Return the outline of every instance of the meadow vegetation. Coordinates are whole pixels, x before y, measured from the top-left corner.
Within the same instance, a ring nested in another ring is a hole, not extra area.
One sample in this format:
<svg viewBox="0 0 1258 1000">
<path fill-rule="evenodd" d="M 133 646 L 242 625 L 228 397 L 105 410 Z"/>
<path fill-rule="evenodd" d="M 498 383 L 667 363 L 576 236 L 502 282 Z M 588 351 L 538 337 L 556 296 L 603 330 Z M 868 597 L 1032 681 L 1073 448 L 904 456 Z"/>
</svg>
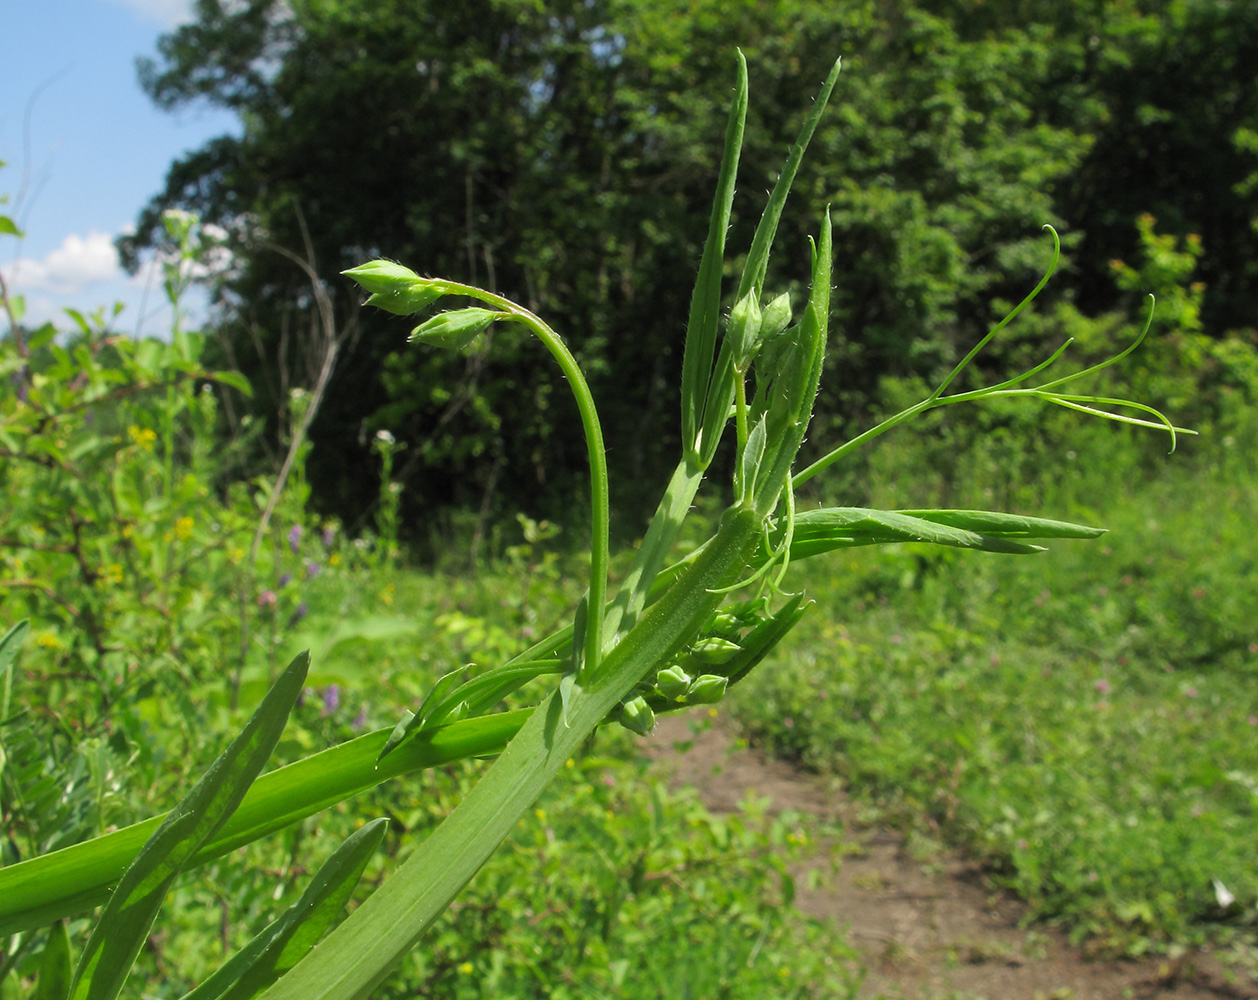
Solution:
<svg viewBox="0 0 1258 1000">
<path fill-rule="evenodd" d="M 811 248 L 807 298 L 767 295 L 769 249 L 799 160 L 794 153 L 743 256 L 724 254 L 747 100 L 742 67 L 682 358 L 681 462 L 641 545 L 612 552 L 597 420 L 575 358 L 541 318 L 495 292 L 377 260 L 349 271 L 385 312 L 407 316 L 451 295 L 477 303 L 418 323 L 412 338 L 484 359 L 488 331 L 523 325 L 549 348 L 575 392 L 591 468 L 589 525 L 467 515 L 469 562 L 446 536 L 446 561 L 420 567 L 405 560 L 402 442 L 375 424 L 368 449 L 380 479 L 371 522 L 347 527 L 315 502 L 307 477 L 311 424 L 327 381 L 271 399 L 267 425 L 246 413 L 249 382 L 179 318 L 168 340 L 130 340 L 106 313 L 74 314 L 72 330 L 23 328 L 20 301 L 5 296 L 11 331 L 0 345 L 0 486 L 6 495 L 0 558 L 0 776 L 5 837 L 0 842 L 0 997 L 114 997 L 133 959 L 150 996 L 240 997 L 300 991 L 298 960 L 347 903 L 377 888 L 312 956 L 333 963 L 380 930 L 386 893 L 434 867 L 435 899 L 398 913 L 399 939 L 426 944 L 378 959 L 348 995 L 447 996 L 643 996 L 685 983 L 695 996 L 852 996 L 860 977 L 840 931 L 794 914 L 791 864 L 817 843 L 803 816 L 720 815 L 644 776 L 629 733 L 649 731 L 654 713 L 733 696 L 733 711 L 752 739 L 808 767 L 836 775 L 879 815 L 981 857 L 994 879 L 1100 952 L 1129 954 L 1221 943 L 1253 955 L 1258 893 L 1252 862 L 1258 805 L 1258 610 L 1251 592 L 1258 362 L 1251 333 L 1206 333 L 1199 239 L 1162 234 L 1151 216 L 1136 220 L 1134 252 L 1109 266 L 1121 291 L 1160 296 L 1154 325 L 1131 326 L 1139 300 L 1087 316 L 1065 295 L 1036 312 L 997 299 L 981 366 L 933 363 L 889 374 L 863 403 L 889 413 L 939 411 L 858 451 L 831 451 L 854 416 L 827 409 L 803 440 L 821 379 L 831 292 L 830 217 Z M 257 837 L 206 863 L 178 822 L 224 823 L 266 760 L 288 765 L 340 744 L 402 755 L 462 733 L 462 748 Z M 99 854 L 113 832 L 181 803 L 137 860 L 78 899 L 42 860 L 62 846 Z M 165 213 L 167 294 L 176 308 L 191 265 L 205 249 L 195 217 Z M 95 925 L 86 914 L 109 883 L 153 913 Z M 424 460 L 454 467 L 507 446 L 436 447 Z M 1066 409 L 1125 413 L 1131 426 L 1084 428 Z M 224 985 L 213 972 L 242 947 L 255 969 Z M 124 968 L 107 969 L 111 933 L 135 928 Z M 835 82 L 836 66 L 799 137 L 800 157 Z M 1177 438 L 1161 409 L 1204 434 Z M 705 473 L 718 486 L 690 510 Z M 269 472 L 257 457 L 281 443 Z M 742 272 L 733 298 L 721 278 Z M 728 422 L 735 448 L 718 448 Z"/>
</svg>

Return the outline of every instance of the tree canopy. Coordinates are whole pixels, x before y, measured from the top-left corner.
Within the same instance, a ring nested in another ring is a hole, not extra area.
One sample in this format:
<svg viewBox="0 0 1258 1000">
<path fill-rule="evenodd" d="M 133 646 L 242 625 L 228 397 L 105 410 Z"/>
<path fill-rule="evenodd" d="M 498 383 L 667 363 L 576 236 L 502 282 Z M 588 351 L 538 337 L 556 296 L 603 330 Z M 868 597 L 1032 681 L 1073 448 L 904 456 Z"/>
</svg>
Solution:
<svg viewBox="0 0 1258 1000">
<path fill-rule="evenodd" d="M 455 5 L 418 0 L 198 0 L 195 20 L 164 37 L 140 73 L 146 90 L 164 108 L 205 100 L 238 113 L 241 129 L 178 160 L 123 249 L 129 260 L 161 239 L 160 211 L 185 207 L 232 232 L 237 265 L 218 288 L 220 348 L 254 379 L 259 415 L 281 412 L 285 387 L 304 381 L 302 335 L 316 306 L 307 275 L 275 246 L 306 257 L 343 324 L 361 301 L 337 272 L 380 255 L 423 271 L 486 286 L 546 315 L 584 364 L 609 427 L 627 429 L 607 442 L 616 479 L 652 487 L 676 457 L 673 380 L 733 82 L 735 46 L 747 54 L 754 93 L 739 183 L 753 192 L 769 187 L 806 102 L 837 54 L 844 57 L 843 76 L 783 224 L 781 245 L 799 252 L 773 262 L 768 290 L 798 289 L 808 267 L 805 236 L 827 202 L 835 219 L 834 372 L 816 427 L 843 422 L 868 404 L 882 374 L 930 375 L 983 333 L 997 299 L 1021 296 L 1045 260 L 1042 223 L 1062 229 L 1082 307 L 1108 309 L 1116 295 L 1109 262 L 1136 246 L 1136 217 L 1151 211 L 1165 232 L 1203 235 L 1204 315 L 1215 331 L 1248 322 L 1243 303 L 1253 294 L 1258 93 L 1245 73 L 1258 25 L 1258 10 L 1198 0 L 1106 3 L 1082 0 L 992 5 L 959 0 L 758 3 L 753 0 L 473 0 Z M 351 349 L 345 350 L 313 430 L 312 483 L 319 503 L 353 523 L 376 497 L 370 436 L 386 429 L 407 447 L 396 464 L 411 514 L 452 506 L 563 516 L 584 476 L 580 428 L 544 352 L 514 335 L 497 335 L 463 358 L 408 349 L 405 323 L 368 309 Z M 734 241 L 757 220 L 736 201 Z M 614 498 L 631 509 L 641 496 Z"/>
</svg>

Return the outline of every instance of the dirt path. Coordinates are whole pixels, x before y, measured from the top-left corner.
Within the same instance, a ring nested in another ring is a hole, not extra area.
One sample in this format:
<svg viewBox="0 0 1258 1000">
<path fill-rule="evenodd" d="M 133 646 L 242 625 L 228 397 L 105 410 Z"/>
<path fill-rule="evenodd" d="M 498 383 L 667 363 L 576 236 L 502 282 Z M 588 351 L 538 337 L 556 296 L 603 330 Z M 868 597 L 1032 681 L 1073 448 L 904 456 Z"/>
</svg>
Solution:
<svg viewBox="0 0 1258 1000">
<path fill-rule="evenodd" d="M 684 715 L 664 718 L 644 748 L 675 784 L 692 784 L 710 809 L 731 812 L 749 794 L 769 798 L 772 810 L 797 810 L 843 825 L 842 861 L 839 872 L 818 891 L 798 890 L 797 906 L 811 916 L 830 917 L 849 928 L 849 938 L 868 969 L 861 996 L 867 1000 L 1218 1000 L 1258 1000 L 1258 987 L 1234 983 L 1209 956 L 1195 956 L 1189 961 L 1152 960 L 1112 962 L 1087 961 L 1062 935 L 1050 929 L 1018 927 L 1022 909 L 1016 900 L 987 886 L 977 866 L 955 857 L 933 858 L 928 866 L 910 857 L 899 833 L 860 824 L 850 803 L 824 781 L 735 745 L 724 726 L 692 727 Z M 688 753 L 675 753 L 674 743 L 694 741 Z"/>
</svg>

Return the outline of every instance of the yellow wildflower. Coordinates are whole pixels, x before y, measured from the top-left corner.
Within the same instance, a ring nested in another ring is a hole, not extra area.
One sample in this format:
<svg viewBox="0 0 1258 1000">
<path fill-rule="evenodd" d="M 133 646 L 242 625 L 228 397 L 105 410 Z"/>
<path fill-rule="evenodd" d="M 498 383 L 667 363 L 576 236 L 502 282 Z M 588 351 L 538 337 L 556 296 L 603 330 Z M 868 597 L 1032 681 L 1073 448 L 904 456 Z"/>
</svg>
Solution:
<svg viewBox="0 0 1258 1000">
<path fill-rule="evenodd" d="M 36 644 L 42 648 L 53 650 L 62 648 L 63 644 L 54 632 L 47 630 L 42 630 L 35 635 L 34 640 Z"/>
<path fill-rule="evenodd" d="M 176 520 L 174 531 L 176 536 L 181 540 L 185 540 L 191 535 L 195 522 L 193 518 L 189 516 L 182 516 Z"/>
<path fill-rule="evenodd" d="M 131 425 L 128 429 L 128 433 L 133 443 L 139 447 L 146 451 L 151 451 L 156 440 L 156 432 L 148 428 L 142 428 L 136 425 Z"/>
</svg>

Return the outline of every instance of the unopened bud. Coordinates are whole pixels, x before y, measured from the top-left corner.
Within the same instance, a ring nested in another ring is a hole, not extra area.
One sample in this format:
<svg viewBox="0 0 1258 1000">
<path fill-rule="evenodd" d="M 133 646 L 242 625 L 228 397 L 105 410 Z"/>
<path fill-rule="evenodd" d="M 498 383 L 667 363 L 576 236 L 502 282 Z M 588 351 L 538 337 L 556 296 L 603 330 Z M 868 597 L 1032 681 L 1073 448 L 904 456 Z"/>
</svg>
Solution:
<svg viewBox="0 0 1258 1000">
<path fill-rule="evenodd" d="M 628 701 L 621 706 L 619 718 L 621 725 L 633 732 L 643 736 L 648 735 L 655 726 L 655 716 L 653 711 L 641 696 L 637 696 Z"/>
<path fill-rule="evenodd" d="M 760 342 L 761 314 L 756 291 L 754 289 L 736 303 L 731 312 L 726 335 L 731 341 L 735 366 L 741 370 L 745 370 L 758 350 Z"/>
<path fill-rule="evenodd" d="M 691 704 L 714 704 L 720 702 L 724 696 L 728 685 L 728 678 L 717 675 L 707 674 L 698 677 L 691 685 L 686 695 L 687 702 Z"/>
<path fill-rule="evenodd" d="M 779 335 L 789 326 L 792 316 L 789 294 L 783 293 L 771 301 L 764 311 L 759 332 L 762 343 Z"/>
<path fill-rule="evenodd" d="M 408 315 L 422 311 L 447 292 L 447 283 L 440 281 L 421 277 L 408 268 L 394 262 L 385 260 L 374 260 L 342 272 L 372 294 L 365 304 L 377 306 L 398 315 Z"/>
<path fill-rule="evenodd" d="M 656 687 L 663 696 L 671 700 L 679 699 L 686 695 L 693 679 L 678 665 L 672 665 L 660 671 L 656 678 Z"/>
<path fill-rule="evenodd" d="M 430 319 L 413 330 L 408 340 L 437 347 L 457 350 L 465 347 L 497 320 L 504 316 L 500 312 L 477 307 L 471 307 L 442 313 Z"/>
<path fill-rule="evenodd" d="M 736 643 L 723 638 L 713 636 L 704 639 L 692 646 L 688 651 L 690 655 L 695 661 L 711 665 L 718 665 L 727 661 L 741 651 L 741 647 Z"/>
</svg>

